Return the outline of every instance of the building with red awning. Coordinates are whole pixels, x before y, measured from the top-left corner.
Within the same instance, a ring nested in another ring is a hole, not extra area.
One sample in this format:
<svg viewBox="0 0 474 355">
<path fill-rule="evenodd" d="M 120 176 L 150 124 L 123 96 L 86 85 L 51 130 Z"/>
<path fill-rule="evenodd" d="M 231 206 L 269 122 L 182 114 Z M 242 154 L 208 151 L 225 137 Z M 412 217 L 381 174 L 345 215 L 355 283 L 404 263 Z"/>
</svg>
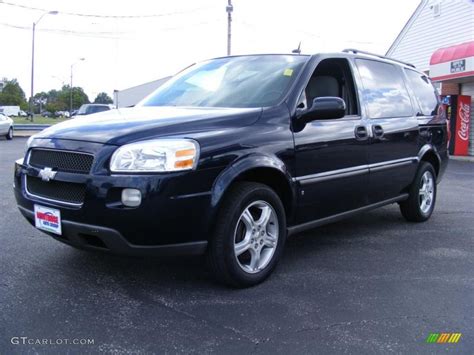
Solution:
<svg viewBox="0 0 474 355">
<path fill-rule="evenodd" d="M 419 69 L 428 74 L 446 102 L 451 104 L 450 98 L 456 98 L 457 104 L 452 108 L 459 111 L 460 121 L 458 126 L 463 128 L 459 135 L 468 140 L 467 154 L 474 157 L 474 0 L 422 0 L 417 8 L 390 47 L 386 55 L 390 57 L 412 63 Z"/>
</svg>

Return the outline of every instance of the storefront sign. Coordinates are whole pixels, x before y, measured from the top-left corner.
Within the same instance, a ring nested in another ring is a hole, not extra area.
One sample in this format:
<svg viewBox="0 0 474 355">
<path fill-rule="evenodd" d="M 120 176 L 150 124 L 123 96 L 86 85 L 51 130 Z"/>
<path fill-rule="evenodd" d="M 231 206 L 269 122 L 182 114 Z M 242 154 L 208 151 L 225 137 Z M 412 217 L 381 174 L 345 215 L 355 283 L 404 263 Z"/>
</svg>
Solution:
<svg viewBox="0 0 474 355">
<path fill-rule="evenodd" d="M 452 61 L 450 65 L 450 71 L 451 73 L 455 73 L 464 72 L 466 69 L 466 61 L 467 60 L 464 59 L 460 60 Z"/>
<path fill-rule="evenodd" d="M 458 99 L 456 117 L 456 127 L 455 138 L 454 155 L 468 155 L 469 135 L 469 131 L 471 112 L 471 97 L 469 96 L 459 95 Z"/>
<path fill-rule="evenodd" d="M 474 39 L 469 42 L 461 43 L 448 47 L 440 48 L 433 53 L 430 60 L 430 69 L 429 73 L 432 80 L 436 82 L 461 78 L 472 77 L 474 76 Z"/>
</svg>

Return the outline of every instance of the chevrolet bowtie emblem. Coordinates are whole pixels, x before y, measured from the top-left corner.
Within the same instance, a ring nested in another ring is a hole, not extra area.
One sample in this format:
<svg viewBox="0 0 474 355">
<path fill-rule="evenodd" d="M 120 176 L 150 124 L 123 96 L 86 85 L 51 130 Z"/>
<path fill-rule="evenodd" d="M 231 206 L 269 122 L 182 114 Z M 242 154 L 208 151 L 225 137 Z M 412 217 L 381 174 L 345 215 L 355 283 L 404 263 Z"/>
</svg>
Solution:
<svg viewBox="0 0 474 355">
<path fill-rule="evenodd" d="M 39 171 L 39 176 L 42 180 L 43 181 L 47 182 L 55 178 L 55 177 L 57 173 L 56 171 L 53 171 L 53 169 L 48 167 L 46 167 Z"/>
</svg>

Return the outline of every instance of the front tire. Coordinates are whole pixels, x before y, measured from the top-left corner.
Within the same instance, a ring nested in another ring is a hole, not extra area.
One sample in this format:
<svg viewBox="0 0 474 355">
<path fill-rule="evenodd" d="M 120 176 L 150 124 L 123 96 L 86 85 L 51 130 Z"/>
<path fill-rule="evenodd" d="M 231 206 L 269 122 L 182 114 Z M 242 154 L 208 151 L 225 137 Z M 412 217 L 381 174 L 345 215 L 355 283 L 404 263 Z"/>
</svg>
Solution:
<svg viewBox="0 0 474 355">
<path fill-rule="evenodd" d="M 421 163 L 414 180 L 409 191 L 409 198 L 406 200 L 400 203 L 400 209 L 402 214 L 407 221 L 414 222 L 423 222 L 429 219 L 434 209 L 437 195 L 436 174 L 432 165 L 427 162 L 421 162 Z"/>
<path fill-rule="evenodd" d="M 261 283 L 271 274 L 282 254 L 286 238 L 286 220 L 284 208 L 280 199 L 276 193 L 266 185 L 250 182 L 242 182 L 234 185 L 224 199 L 216 223 L 213 237 L 210 243 L 207 255 L 208 264 L 215 278 L 220 282 L 233 287 L 243 288 L 252 286 Z"/>
<path fill-rule="evenodd" d="M 9 130 L 6 135 L 6 139 L 8 140 L 12 140 L 13 138 L 13 128 L 11 127 L 10 126 Z"/>
</svg>

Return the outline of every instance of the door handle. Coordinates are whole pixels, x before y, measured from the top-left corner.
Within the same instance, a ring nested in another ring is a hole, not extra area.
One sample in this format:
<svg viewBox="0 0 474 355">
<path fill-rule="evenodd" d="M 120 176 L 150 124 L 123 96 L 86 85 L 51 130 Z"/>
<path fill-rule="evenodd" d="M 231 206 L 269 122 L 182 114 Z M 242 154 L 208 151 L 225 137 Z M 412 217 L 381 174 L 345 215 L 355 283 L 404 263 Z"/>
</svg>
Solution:
<svg viewBox="0 0 474 355">
<path fill-rule="evenodd" d="M 356 126 L 355 129 L 355 136 L 357 140 L 367 140 L 368 138 L 368 132 L 366 127 L 364 126 Z"/>
<path fill-rule="evenodd" d="M 383 130 L 382 126 L 378 125 L 373 125 L 372 128 L 373 137 L 376 138 L 382 138 L 384 134 L 384 130 Z"/>
</svg>

